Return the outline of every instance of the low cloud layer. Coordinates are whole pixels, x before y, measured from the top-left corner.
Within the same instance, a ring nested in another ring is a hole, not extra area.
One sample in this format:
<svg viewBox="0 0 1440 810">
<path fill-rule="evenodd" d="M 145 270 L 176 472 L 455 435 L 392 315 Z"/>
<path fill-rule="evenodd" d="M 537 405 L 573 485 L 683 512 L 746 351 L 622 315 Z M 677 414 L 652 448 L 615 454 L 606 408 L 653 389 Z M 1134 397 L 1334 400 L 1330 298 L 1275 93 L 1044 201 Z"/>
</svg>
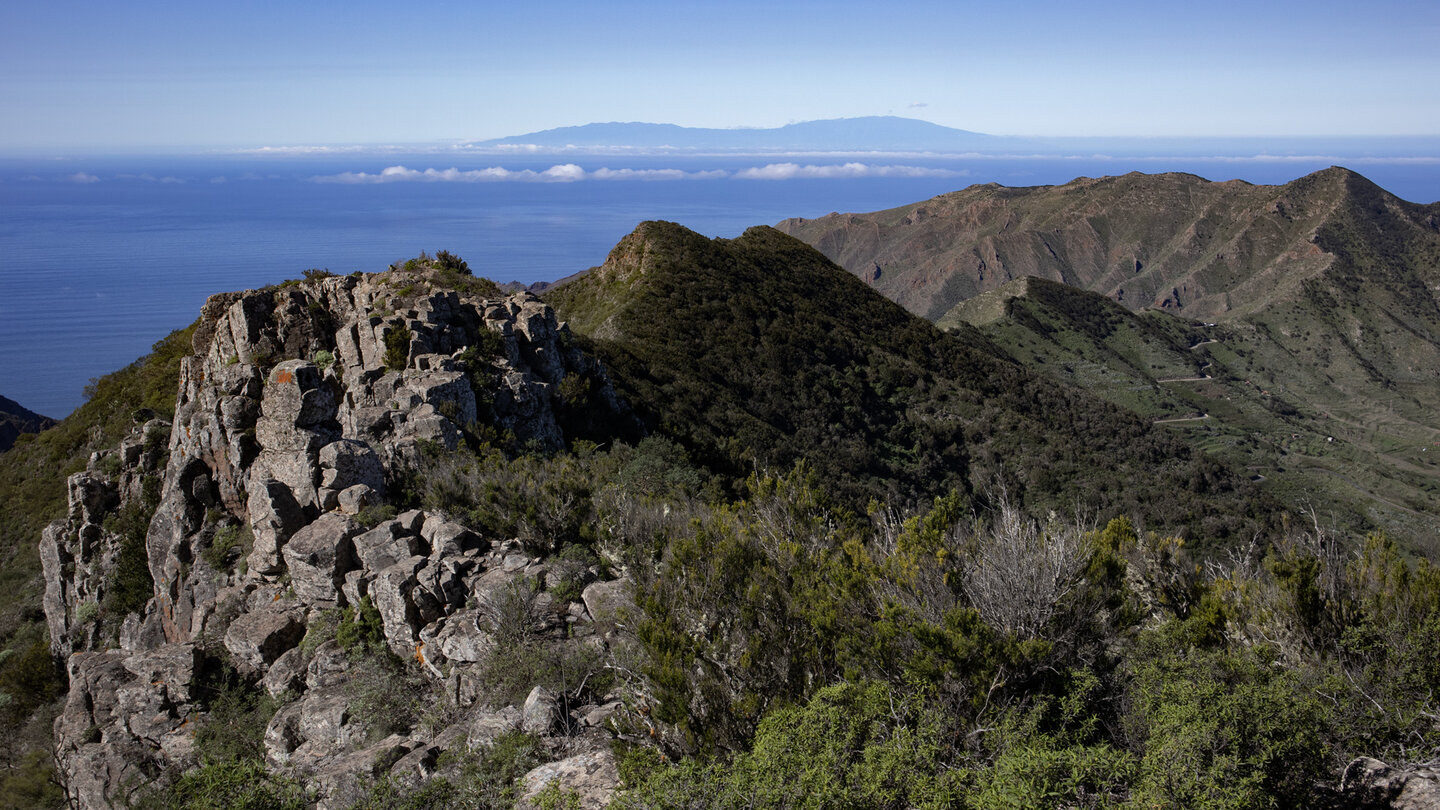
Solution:
<svg viewBox="0 0 1440 810">
<path fill-rule="evenodd" d="M 735 177 L 741 179 L 775 180 L 796 179 L 846 179 L 876 177 L 903 177 L 908 178 L 931 177 L 956 177 L 966 175 L 967 171 L 900 165 L 872 165 L 854 162 L 837 165 L 802 165 L 788 162 L 771 164 L 761 167 L 745 169 L 735 173 Z"/>
<path fill-rule="evenodd" d="M 312 177 L 313 181 L 321 183 L 372 184 L 403 182 L 566 182 L 617 180 L 646 181 L 725 179 L 760 180 L 857 178 L 872 177 L 956 177 L 966 175 L 967 171 L 896 165 L 873 165 L 853 162 L 839 165 L 803 165 L 792 163 L 779 163 L 733 171 L 724 170 L 688 171 L 677 169 L 603 169 L 587 170 L 574 163 L 559 164 L 544 170 L 511 170 L 500 167 L 466 170 L 456 168 L 416 170 L 399 165 L 386 168 L 377 173 L 350 172 Z"/>
</svg>

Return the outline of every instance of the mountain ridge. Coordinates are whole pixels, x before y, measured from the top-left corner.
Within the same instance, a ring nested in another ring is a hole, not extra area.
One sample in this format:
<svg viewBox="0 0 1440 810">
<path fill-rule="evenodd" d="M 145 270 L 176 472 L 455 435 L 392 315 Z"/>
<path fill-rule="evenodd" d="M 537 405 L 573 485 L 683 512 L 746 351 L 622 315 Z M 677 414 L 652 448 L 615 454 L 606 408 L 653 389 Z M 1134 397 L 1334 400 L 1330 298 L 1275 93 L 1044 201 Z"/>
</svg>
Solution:
<svg viewBox="0 0 1440 810">
<path fill-rule="evenodd" d="M 1096 293 L 1139 316 L 1152 308 L 1224 330 L 1225 339 L 1194 350 L 1214 367 L 1211 379 L 1182 384 L 1183 393 L 1141 368 L 1128 385 L 1170 390 L 1143 408 L 1125 386 L 1107 389 L 1099 376 L 1086 385 L 1108 399 L 1165 420 L 1209 413 L 1211 420 L 1170 422 L 1193 441 L 1234 459 L 1242 446 L 1264 461 L 1251 471 L 1290 502 L 1323 491 L 1360 525 L 1384 525 L 1429 548 L 1440 514 L 1427 447 L 1440 438 L 1440 425 L 1433 415 L 1440 406 L 1440 205 L 1406 203 L 1350 169 L 1332 167 L 1277 187 L 1235 181 L 1215 183 L 1183 174 L 1080 178 L 1064 185 L 1016 188 L 985 184 L 886 211 L 787 220 L 776 226 L 810 242 L 888 296 L 945 327 L 974 322 L 1014 358 L 1077 382 L 1073 369 L 1112 355 L 1108 334 L 1083 320 L 1103 307 L 1082 297 Z M 1048 299 L 1030 294 L 1032 283 L 1013 280 L 1032 275 L 1057 285 Z M 1141 321 L 1116 314 L 1106 317 L 1142 334 Z M 1192 350 L 1182 341 L 1169 349 L 1171 358 Z M 1180 380 L 1202 375 L 1174 372 Z"/>
<path fill-rule="evenodd" d="M 1007 360 L 973 329 L 946 334 L 864 287 L 807 245 L 768 227 L 753 227 L 736 239 L 708 239 L 672 223 L 647 222 L 619 242 L 604 265 L 580 278 L 546 292 L 545 298 L 576 331 L 592 338 L 618 389 L 634 402 L 665 403 L 665 412 L 649 412 L 651 427 L 685 445 L 692 455 L 739 474 L 753 465 L 784 467 L 803 459 L 854 503 L 881 495 L 915 505 L 955 488 L 971 494 L 1000 485 L 1061 510 L 1087 503 L 1098 509 L 1137 508 L 1142 520 L 1188 525 L 1195 536 L 1226 537 L 1240 525 L 1224 519 L 1206 531 L 1197 524 L 1207 492 L 1230 493 L 1244 501 L 1248 485 L 1127 413 L 1065 390 Z M 1067 473 L 1106 464 L 1137 488 L 1121 497 L 1121 486 Z M 1141 490 L 1164 479 L 1170 497 L 1145 508 Z M 743 447 L 768 448 L 769 458 L 750 459 L 725 448 L 731 439 Z M 1216 505 L 1215 518 L 1231 509 Z"/>
</svg>

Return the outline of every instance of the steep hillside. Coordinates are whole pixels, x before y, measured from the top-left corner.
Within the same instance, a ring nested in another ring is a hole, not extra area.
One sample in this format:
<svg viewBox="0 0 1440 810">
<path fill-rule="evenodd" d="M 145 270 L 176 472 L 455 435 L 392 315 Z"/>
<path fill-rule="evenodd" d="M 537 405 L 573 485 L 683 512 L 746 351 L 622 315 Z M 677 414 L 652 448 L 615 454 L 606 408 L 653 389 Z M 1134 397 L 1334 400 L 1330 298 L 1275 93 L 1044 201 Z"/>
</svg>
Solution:
<svg viewBox="0 0 1440 810">
<path fill-rule="evenodd" d="M 1185 174 L 1082 178 L 1061 186 L 1008 188 L 993 184 L 979 185 L 914 204 L 869 214 L 833 214 L 814 220 L 783 220 L 776 228 L 801 238 L 915 313 L 936 321 L 957 303 L 1022 276 L 1039 276 L 1104 294 L 1133 309 L 1154 306 L 1177 309 L 1194 318 L 1236 317 L 1297 296 L 1303 283 L 1333 268 L 1340 279 L 1353 263 L 1431 262 L 1440 257 L 1440 205 L 1418 206 L 1395 198 L 1353 172 L 1333 167 L 1282 186 L 1257 186 L 1239 181 L 1216 183 Z M 1406 301 L 1424 311 L 1425 301 Z"/>
<path fill-rule="evenodd" d="M 1037 340 L 1036 318 L 1051 322 L 1038 333 L 1064 332 L 1074 340 L 1114 340 L 1096 331 L 1087 312 L 1102 309 L 1079 296 L 1057 309 L 1055 295 L 1014 297 L 1008 282 L 1030 274 L 1095 292 L 1135 311 L 1154 308 L 1223 328 L 1225 338 L 1196 350 L 1193 361 L 1215 363 L 1207 381 L 1147 386 L 1142 379 L 1114 386 L 1066 372 L 1065 376 L 1153 418 L 1208 414 L 1210 419 L 1167 423 L 1197 446 L 1227 454 L 1291 504 L 1341 502 L 1342 523 L 1385 526 L 1432 551 L 1440 499 L 1433 460 L 1440 428 L 1440 206 L 1407 204 L 1347 169 L 1331 168 L 1281 186 L 1211 183 L 1189 175 L 1132 175 L 1025 189 L 979 186 L 890 211 L 780 223 L 900 303 L 945 325 L 985 321 L 985 332 L 1017 360 L 1059 368 L 1097 362 L 1120 383 L 1135 359 L 1080 358 L 1051 339 Z M 1154 379 L 1183 376 L 1163 360 L 1154 360 Z M 1005 305 L 1006 324 L 992 318 L 1006 299 L 1022 303 Z M 1109 318 L 1125 324 L 1117 306 Z"/>
<path fill-rule="evenodd" d="M 22 433 L 35 433 L 54 425 L 56 420 L 36 413 L 25 408 L 13 400 L 0 396 L 0 452 L 8 450 Z"/>
<path fill-rule="evenodd" d="M 756 467 L 784 468 L 806 459 L 825 482 L 858 506 L 873 497 L 913 506 L 952 489 L 983 494 L 1005 487 L 1035 507 L 1068 511 L 1082 506 L 1135 514 L 1154 526 L 1182 527 L 1202 542 L 1248 530 L 1252 493 L 1236 476 L 1135 416 L 1005 361 L 972 329 L 948 335 L 872 292 L 804 244 L 769 228 L 753 228 L 737 240 L 710 240 L 670 223 L 645 223 L 618 245 L 602 268 L 547 293 L 547 298 L 576 329 L 593 337 L 621 392 L 641 410 L 651 427 L 683 444 L 696 459 L 733 477 Z"/>
<path fill-rule="evenodd" d="M 1406 440 L 1389 433 L 1400 422 L 1390 413 L 1371 430 L 1357 430 L 1334 417 L 1341 407 L 1367 407 L 1372 413 L 1384 405 L 1345 398 L 1316 369 L 1291 361 L 1283 378 L 1265 365 L 1284 353 L 1267 333 L 1242 322 L 1205 324 L 1155 310 L 1132 313 L 1105 297 L 1041 279 L 1022 278 L 956 306 L 946 318 L 974 325 L 1012 358 L 1031 369 L 1092 392 L 1149 419 L 1246 473 L 1298 510 L 1315 507 L 1331 522 L 1357 532 L 1382 527 L 1414 548 L 1436 553 L 1435 537 L 1440 536 L 1440 490 L 1434 477 L 1440 464 L 1433 443 L 1434 427 L 1411 421 L 1404 426 L 1420 439 Z"/>
</svg>

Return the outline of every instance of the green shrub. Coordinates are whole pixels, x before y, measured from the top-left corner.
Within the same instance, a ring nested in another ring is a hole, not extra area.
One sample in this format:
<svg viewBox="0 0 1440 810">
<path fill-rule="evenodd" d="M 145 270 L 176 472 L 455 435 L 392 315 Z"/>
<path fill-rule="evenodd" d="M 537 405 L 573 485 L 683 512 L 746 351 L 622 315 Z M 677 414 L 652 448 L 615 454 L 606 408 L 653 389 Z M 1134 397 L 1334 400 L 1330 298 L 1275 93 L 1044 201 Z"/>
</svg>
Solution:
<svg viewBox="0 0 1440 810">
<path fill-rule="evenodd" d="M 129 613 L 140 611 L 154 594 L 154 584 L 149 568 L 146 535 L 158 501 L 158 492 L 147 492 L 140 502 L 131 501 L 118 512 L 106 517 L 105 529 L 120 536 L 120 546 L 115 567 L 109 576 L 108 585 L 101 603 L 101 614 L 111 634 L 118 633 L 120 624 Z M 155 488 L 148 486 L 154 478 L 142 483 L 142 489 L 149 490 Z"/>
<path fill-rule="evenodd" d="M 364 723 L 368 739 L 373 742 L 395 733 L 407 733 L 416 726 L 421 718 L 442 695 L 437 694 L 438 688 L 414 662 L 402 661 L 386 649 L 352 659 L 345 687 L 351 716 Z"/>
<path fill-rule="evenodd" d="M 248 685 L 226 670 L 222 670 L 216 683 L 200 690 L 208 711 L 196 721 L 195 748 L 197 757 L 203 765 L 217 765 L 249 761 L 263 761 L 265 752 L 263 742 L 265 729 L 278 707 L 278 702 L 261 689 Z"/>
<path fill-rule="evenodd" d="M 393 327 L 385 333 L 384 340 L 385 348 L 384 361 L 387 367 L 393 371 L 403 370 L 408 363 L 411 337 L 409 330 L 402 326 Z"/>
<path fill-rule="evenodd" d="M 580 599 L 584 587 L 594 579 L 590 569 L 601 564 L 599 557 L 588 547 L 580 545 L 568 545 L 555 557 L 551 558 L 549 571 L 547 575 L 547 590 L 555 599 L 574 602 Z"/>
<path fill-rule="evenodd" d="M 515 643 L 497 643 L 481 664 L 476 674 L 476 685 L 493 705 L 521 705 L 535 685 L 542 686 L 560 695 L 572 694 L 583 685 L 588 693 L 602 696 L 614 681 L 605 670 L 602 654 L 591 647 L 558 640 L 532 639 Z"/>
<path fill-rule="evenodd" d="M 1143 752 L 1133 796 L 1141 806 L 1212 808 L 1304 807 L 1310 804 L 1312 789 L 1326 774 L 1325 711 L 1316 696 L 1290 672 L 1278 667 L 1266 650 L 1210 651 L 1179 648 L 1158 636 L 1152 642 L 1163 650 L 1137 656 L 1131 694 L 1130 732 Z"/>
<path fill-rule="evenodd" d="M 302 810 L 308 805 L 305 789 L 294 779 L 270 773 L 262 761 L 254 759 L 211 762 L 186 772 L 170 787 L 141 797 L 133 806 L 142 810 Z"/>
<path fill-rule="evenodd" d="M 308 661 L 319 647 L 328 641 L 336 639 L 342 612 L 337 608 L 327 608 L 316 611 L 312 611 L 307 622 L 306 632 L 299 645 L 303 657 Z"/>
<path fill-rule="evenodd" d="M 341 614 L 335 636 L 339 645 L 348 655 L 363 655 L 372 653 L 389 652 L 384 635 L 383 621 L 378 610 L 368 596 L 362 598 L 358 606 L 347 606 Z"/>
<path fill-rule="evenodd" d="M 118 453 L 107 453 L 97 460 L 95 467 L 96 471 L 109 478 L 113 479 L 120 471 L 124 463 Z"/>
<path fill-rule="evenodd" d="M 381 523 L 394 519 L 398 513 L 396 506 L 387 503 L 385 504 L 372 504 L 365 507 L 355 516 L 356 521 L 368 529 L 377 526 Z"/>
<path fill-rule="evenodd" d="M 226 573 L 233 571 L 237 562 L 242 563 L 253 547 L 253 533 L 251 527 L 245 523 L 229 522 L 216 531 L 210 541 L 209 545 L 202 548 L 201 553 L 202 558 L 215 572 Z"/>
<path fill-rule="evenodd" d="M 945 767 L 951 755 L 940 730 L 946 725 L 941 712 L 917 695 L 899 692 L 880 682 L 844 683 L 820 690 L 807 703 L 775 711 L 762 722 L 751 750 L 726 763 L 703 764 L 693 761 L 653 770 L 646 781 L 621 797 L 619 807 L 787 808 L 792 807 L 899 808 L 935 808 L 961 806 L 965 772 Z"/>
<path fill-rule="evenodd" d="M 446 250 L 440 250 L 435 254 L 434 263 L 436 267 L 442 270 L 456 273 L 467 276 L 471 276 L 471 270 L 466 261 Z"/>
<path fill-rule="evenodd" d="M 351 810 L 512 810 L 521 794 L 520 778 L 541 762 L 541 746 L 536 738 L 518 731 L 512 731 L 501 735 L 488 745 L 457 752 L 447 752 L 440 757 L 436 773 L 418 788 L 410 788 L 387 776 L 378 779 L 360 801 L 351 806 Z"/>
<path fill-rule="evenodd" d="M 314 354 L 314 362 L 321 371 L 328 369 L 334 363 L 335 359 L 334 354 L 327 350 L 321 349 Z"/>
</svg>

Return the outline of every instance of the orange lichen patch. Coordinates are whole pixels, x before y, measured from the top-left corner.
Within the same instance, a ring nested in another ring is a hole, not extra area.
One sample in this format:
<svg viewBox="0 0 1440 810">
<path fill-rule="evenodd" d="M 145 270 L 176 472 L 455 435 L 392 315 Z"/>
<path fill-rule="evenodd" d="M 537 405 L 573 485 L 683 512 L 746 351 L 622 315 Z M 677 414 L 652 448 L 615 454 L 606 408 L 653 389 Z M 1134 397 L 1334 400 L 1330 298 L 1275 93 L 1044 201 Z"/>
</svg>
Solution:
<svg viewBox="0 0 1440 810">
<path fill-rule="evenodd" d="M 288 370 L 281 370 L 276 377 L 276 383 L 291 383 L 294 379 L 292 372 Z"/>
</svg>

